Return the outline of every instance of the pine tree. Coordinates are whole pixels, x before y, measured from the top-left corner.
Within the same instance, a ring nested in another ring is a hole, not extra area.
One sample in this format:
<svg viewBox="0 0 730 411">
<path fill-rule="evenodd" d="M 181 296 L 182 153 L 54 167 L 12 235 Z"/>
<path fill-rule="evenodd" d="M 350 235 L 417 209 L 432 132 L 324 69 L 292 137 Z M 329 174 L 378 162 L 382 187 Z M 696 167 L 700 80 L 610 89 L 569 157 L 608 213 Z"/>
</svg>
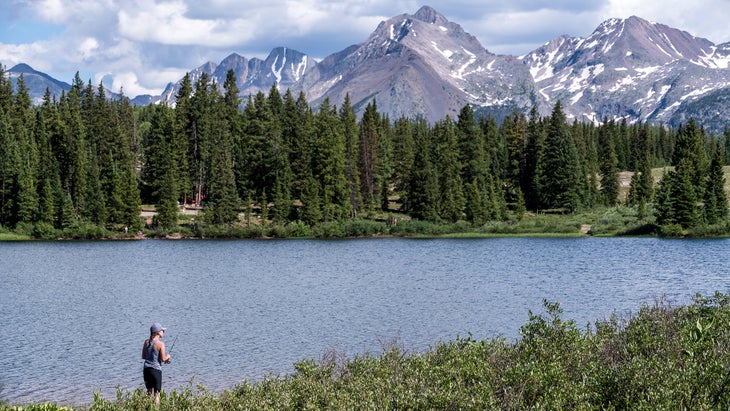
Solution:
<svg viewBox="0 0 730 411">
<path fill-rule="evenodd" d="M 414 166 L 415 150 L 415 140 L 414 135 L 419 126 L 416 119 L 413 123 L 408 118 L 401 116 L 395 123 L 394 127 L 393 150 L 393 181 L 394 189 L 403 199 L 408 189 L 408 184 Z M 407 204 L 404 204 L 404 211 L 407 211 Z"/>
<path fill-rule="evenodd" d="M 726 126 L 723 131 L 724 148 L 725 156 L 723 165 L 730 165 L 730 127 Z"/>
<path fill-rule="evenodd" d="M 292 198 L 291 189 L 293 177 L 289 156 L 288 140 L 283 134 L 284 105 L 277 88 L 272 85 L 266 102 L 268 110 L 272 115 L 273 126 L 269 128 L 269 136 L 266 146 L 268 151 L 267 160 L 269 172 L 267 192 L 271 192 L 271 199 L 274 205 L 273 210 L 273 220 L 279 223 L 283 223 L 287 221 L 291 212 L 292 204 Z"/>
<path fill-rule="evenodd" d="M 164 230 L 170 229 L 176 226 L 178 217 L 177 199 L 175 176 L 176 173 L 173 168 L 167 166 L 158 183 L 159 187 L 155 194 L 157 198 L 156 207 L 156 213 L 154 217 L 154 225 L 158 228 Z"/>
<path fill-rule="evenodd" d="M 320 196 L 320 183 L 311 175 L 306 180 L 301 196 L 302 207 L 301 214 L 301 220 L 309 225 L 313 225 L 322 221 L 323 217 L 322 204 Z"/>
<path fill-rule="evenodd" d="M 207 194 L 206 198 L 205 219 L 214 224 L 231 224 L 237 221 L 240 202 L 235 185 L 235 177 L 233 169 L 232 152 L 232 143 L 230 134 L 223 123 L 215 129 L 219 130 L 213 137 L 213 143 L 210 155 L 211 162 L 210 166 L 211 174 L 208 180 L 206 190 Z"/>
<path fill-rule="evenodd" d="M 379 152 L 380 137 L 379 132 L 380 115 L 377 111 L 377 103 L 374 101 L 367 105 L 360 124 L 359 149 L 359 157 L 358 166 L 360 173 L 360 182 L 361 186 L 360 193 L 364 208 L 368 210 L 373 210 L 377 202 L 377 186 L 376 177 L 380 165 Z"/>
<path fill-rule="evenodd" d="M 351 104 L 349 93 L 347 93 L 343 104 L 340 110 L 340 120 L 343 126 L 345 139 L 346 175 L 348 182 L 350 197 L 351 213 L 351 217 L 357 217 L 362 205 L 362 198 L 360 188 L 360 176 L 358 164 L 359 134 L 359 129 L 356 114 Z"/>
<path fill-rule="evenodd" d="M 97 200 L 86 198 L 89 194 L 95 192 L 87 187 L 89 170 L 91 170 L 88 145 L 86 138 L 86 129 L 81 116 L 81 95 L 83 84 L 77 72 L 72 85 L 67 95 L 62 99 L 61 110 L 62 135 L 57 142 L 59 165 L 61 172 L 62 186 L 64 190 L 70 193 L 76 216 L 89 216 L 94 212 L 87 210 L 87 202 Z M 94 165 L 94 169 L 98 170 L 98 166 Z"/>
<path fill-rule="evenodd" d="M 212 131 L 212 143 L 210 149 L 210 164 L 206 168 L 210 170 L 206 188 L 206 203 L 205 218 L 214 224 L 231 224 L 237 221 L 240 202 L 236 188 L 233 159 L 234 145 L 232 133 L 236 129 L 230 125 L 237 121 L 236 116 L 239 104 L 238 95 L 238 89 L 236 85 L 233 70 L 229 70 L 226 81 L 224 85 L 225 95 L 217 98 L 216 106 L 213 111 L 214 115 Z"/>
<path fill-rule="evenodd" d="M 539 116 L 535 107 L 531 109 L 529 120 L 527 124 L 527 138 L 525 158 L 525 170 L 521 180 L 521 187 L 524 194 L 526 208 L 532 210 L 538 210 L 539 206 L 539 201 L 537 181 L 537 176 L 539 157 L 544 152 L 545 135 L 542 121 Z"/>
<path fill-rule="evenodd" d="M 390 208 L 390 198 L 392 190 L 392 177 L 393 135 L 390 119 L 388 114 L 381 115 L 381 125 L 379 131 L 379 165 L 376 176 L 376 184 L 378 189 L 377 204 L 379 202 L 380 210 L 388 212 Z"/>
<path fill-rule="evenodd" d="M 491 217 L 493 204 L 490 195 L 490 188 L 488 184 L 490 177 L 488 173 L 490 169 L 488 156 L 485 150 L 485 139 L 481 129 L 476 122 L 473 111 L 470 106 L 466 105 L 462 109 L 459 115 L 457 124 L 459 153 L 458 163 L 464 166 L 461 170 L 461 179 L 465 188 L 464 192 L 465 200 L 465 216 L 468 221 L 479 225 L 484 223 Z"/>
<path fill-rule="evenodd" d="M 217 90 L 211 82 L 210 76 L 206 73 L 202 73 L 195 85 L 195 90 L 190 102 L 190 123 L 188 153 L 188 162 L 193 184 L 193 194 L 196 204 L 202 205 L 206 190 L 207 177 L 210 170 L 206 168 L 210 163 L 210 152 L 212 144 L 213 124 L 214 118 L 213 107 Z"/>
<path fill-rule="evenodd" d="M 710 163 L 707 181 L 707 186 L 705 190 L 704 205 L 703 211 L 705 222 L 709 224 L 716 224 L 727 219 L 728 215 L 728 203 L 727 194 L 724 189 L 725 183 L 725 178 L 723 170 L 724 155 L 724 151 L 722 146 L 718 141 L 713 144 L 712 158 Z"/>
<path fill-rule="evenodd" d="M 83 220 L 91 222 L 98 225 L 102 225 L 107 221 L 108 215 L 108 210 L 106 206 L 107 199 L 102 187 L 99 164 L 94 155 L 94 147 L 86 149 L 85 158 L 88 160 L 85 162 L 86 168 L 84 171 L 86 182 L 84 196 L 85 200 L 84 207 L 79 211 Z"/>
<path fill-rule="evenodd" d="M 433 131 L 437 149 L 437 155 L 436 162 L 438 170 L 440 193 L 440 198 L 437 204 L 438 213 L 441 218 L 447 221 L 455 222 L 462 218 L 465 204 L 461 174 L 462 170 L 462 165 L 459 159 L 459 153 L 458 139 L 456 135 L 456 127 L 447 115 L 446 119 L 435 124 Z"/>
<path fill-rule="evenodd" d="M 20 154 L 18 150 L 18 146 L 15 141 L 15 134 L 13 129 L 4 110 L 0 110 L 0 225 L 10 227 L 14 227 L 17 222 L 17 197 L 16 199 L 18 175 L 20 174 L 19 169 L 21 165 Z"/>
<path fill-rule="evenodd" d="M 687 160 L 687 164 L 692 164 L 692 167 L 686 170 L 692 183 L 699 190 L 704 190 L 704 181 L 707 174 L 709 163 L 706 150 L 706 138 L 703 132 L 697 125 L 693 117 L 686 125 L 680 125 L 677 131 L 677 139 L 672 158 L 672 165 L 678 167 L 681 160 Z M 696 194 L 703 196 L 701 191 Z"/>
<path fill-rule="evenodd" d="M 672 196 L 674 200 L 674 220 L 684 228 L 692 227 L 696 225 L 699 217 L 697 204 L 698 200 L 693 180 L 694 174 L 692 171 L 694 165 L 690 163 L 690 159 L 680 159 L 675 171 L 674 178 Z"/>
<path fill-rule="evenodd" d="M 506 117 L 502 126 L 505 143 L 506 154 L 505 173 L 505 181 L 504 188 L 506 200 L 511 209 L 518 211 L 525 209 L 524 196 L 522 190 L 523 175 L 526 173 L 527 163 L 527 120 L 523 115 L 514 110 L 512 117 Z"/>
<path fill-rule="evenodd" d="M 284 126 L 282 132 L 289 150 L 289 162 L 292 173 L 291 194 L 293 199 L 302 198 L 302 192 L 312 174 L 312 163 L 314 143 L 313 113 L 307 102 L 305 95 L 301 92 L 295 101 L 288 91 L 284 101 Z"/>
<path fill-rule="evenodd" d="M 50 90 L 47 87 L 44 97 L 43 103 L 36 111 L 35 140 L 37 144 L 39 160 L 40 160 L 38 172 L 39 179 L 37 189 L 39 200 L 37 221 L 50 224 L 54 223 L 55 207 L 53 182 L 58 176 L 58 172 L 52 150 L 48 131 L 49 129 L 46 119 L 49 113 L 51 105 Z"/>
<path fill-rule="evenodd" d="M 120 193 L 122 201 L 121 208 L 119 212 L 120 219 L 120 223 L 131 228 L 139 228 L 139 218 L 141 210 L 141 202 L 138 177 L 132 164 L 128 164 L 125 169 L 120 170 L 120 182 L 121 186 Z"/>
<path fill-rule="evenodd" d="M 5 113 L 9 113 L 13 100 L 13 87 L 11 81 L 6 74 L 6 70 L 4 66 L 0 63 L 0 111 Z"/>
<path fill-rule="evenodd" d="M 177 178 L 180 170 L 176 160 L 174 143 L 178 140 L 174 133 L 175 113 L 165 105 L 153 106 L 149 134 L 145 141 L 143 151 L 145 155 L 144 167 L 142 171 L 142 180 L 150 189 L 157 213 L 154 220 L 155 225 L 164 230 L 174 227 L 177 223 L 177 217 L 178 211 L 177 207 L 181 181 Z"/>
<path fill-rule="evenodd" d="M 608 133 L 605 119 L 604 124 L 599 127 L 598 132 L 599 156 L 600 160 L 601 190 L 602 202 L 609 206 L 613 206 L 617 203 L 620 185 L 617 166 L 618 160 L 612 135 Z"/>
<path fill-rule="evenodd" d="M 432 133 L 425 131 L 418 134 L 415 140 L 415 152 L 413 168 L 408 186 L 407 202 L 409 211 L 411 216 L 416 219 L 436 222 L 440 220 L 437 207 L 439 201 L 440 191 L 437 172 L 434 163 L 434 145 Z"/>
<path fill-rule="evenodd" d="M 657 224 L 662 225 L 676 224 L 675 211 L 675 199 L 673 198 L 674 184 L 674 171 L 667 170 L 665 169 L 656 193 L 656 198 L 655 215 Z"/>
<path fill-rule="evenodd" d="M 170 143 L 168 147 L 170 160 L 176 167 L 173 184 L 176 191 L 176 196 L 182 199 L 184 205 L 195 197 L 193 166 L 191 166 L 191 159 L 195 157 L 191 145 L 197 139 L 193 135 L 196 123 L 192 105 L 193 86 L 189 73 L 186 73 L 181 82 L 180 87 L 175 97 L 174 120 L 170 136 Z"/>
<path fill-rule="evenodd" d="M 636 171 L 632 177 L 630 188 L 627 200 L 628 204 L 638 206 L 639 218 L 642 219 L 646 217 L 646 205 L 652 202 L 654 188 L 653 187 L 654 182 L 651 171 L 651 162 L 649 149 L 646 144 L 643 158 L 639 158 Z M 648 126 L 643 126 L 641 134 L 648 140 Z"/>
<path fill-rule="evenodd" d="M 582 204 L 583 192 L 585 177 L 581 175 L 581 167 L 573 140 L 567 127 L 564 114 L 559 100 L 554 107 L 548 128 L 545 149 L 543 155 L 539 158 L 537 178 L 540 199 L 543 208 L 554 209 L 563 209 L 573 213 Z"/>
<path fill-rule="evenodd" d="M 322 200 L 324 221 L 336 220 L 350 215 L 350 198 L 346 173 L 345 142 L 344 132 L 335 107 L 331 105 L 329 99 L 325 99 L 320 105 L 315 118 L 316 146 L 313 152 L 313 175 L 321 184 L 320 196 Z"/>
</svg>

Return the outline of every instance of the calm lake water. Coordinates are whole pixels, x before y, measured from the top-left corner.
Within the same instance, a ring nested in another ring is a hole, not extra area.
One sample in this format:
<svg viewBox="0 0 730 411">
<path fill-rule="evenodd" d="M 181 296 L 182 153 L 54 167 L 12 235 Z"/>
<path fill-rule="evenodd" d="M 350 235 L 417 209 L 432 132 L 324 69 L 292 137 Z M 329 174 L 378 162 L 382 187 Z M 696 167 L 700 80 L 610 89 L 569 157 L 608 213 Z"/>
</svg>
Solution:
<svg viewBox="0 0 730 411">
<path fill-rule="evenodd" d="M 117 386 L 131 390 L 142 386 L 141 346 L 152 322 L 160 322 L 169 329 L 165 339 L 174 361 L 164 368 L 164 389 L 185 387 L 192 380 L 216 391 L 232 387 L 239 382 L 292 372 L 294 362 L 308 358 L 320 359 L 325 352 L 335 348 L 349 357 L 367 352 L 377 353 L 394 342 L 410 351 L 423 351 L 438 342 L 472 334 L 474 338 L 519 338 L 519 327 L 527 322 L 528 312 L 543 313 L 542 299 L 561 302 L 565 319 L 574 319 L 581 328 L 615 313 L 629 314 L 663 296 L 672 303 L 687 303 L 695 293 L 730 292 L 730 240 L 673 240 L 622 238 L 534 239 L 413 239 L 304 240 L 43 242 L 0 243 L 0 398 L 15 403 L 46 400 L 79 405 L 91 403 L 95 389 L 111 399 Z"/>
</svg>

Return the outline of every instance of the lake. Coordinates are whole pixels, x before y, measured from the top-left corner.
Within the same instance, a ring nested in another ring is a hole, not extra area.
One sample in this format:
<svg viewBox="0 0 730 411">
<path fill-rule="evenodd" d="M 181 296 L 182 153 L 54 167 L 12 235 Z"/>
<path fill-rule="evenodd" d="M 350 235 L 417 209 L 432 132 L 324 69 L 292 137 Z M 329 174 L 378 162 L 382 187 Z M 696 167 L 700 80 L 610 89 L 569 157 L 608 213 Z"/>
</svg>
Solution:
<svg viewBox="0 0 730 411">
<path fill-rule="evenodd" d="M 143 386 L 141 348 L 153 321 L 169 327 L 165 339 L 173 361 L 164 367 L 163 390 L 201 384 L 214 391 L 233 387 L 238 382 L 293 372 L 294 362 L 309 358 L 319 359 L 332 348 L 350 357 L 367 352 L 377 354 L 394 343 L 410 352 L 424 351 L 436 343 L 471 334 L 475 338 L 504 338 L 512 342 L 519 338 L 519 328 L 528 321 L 528 312 L 543 313 L 542 299 L 560 302 L 565 318 L 575 320 L 580 329 L 614 314 L 627 315 L 662 297 L 675 304 L 688 303 L 695 294 L 729 293 L 730 271 L 728 264 L 730 240 L 667 240 L 651 238 L 574 238 L 568 239 L 504 238 L 496 239 L 412 239 L 176 241 L 26 242 L 0 243 L 0 397 L 13 403 L 47 400 L 76 405 L 90 404 L 97 389 L 105 397 L 114 398 L 116 387 L 132 390 Z"/>
</svg>

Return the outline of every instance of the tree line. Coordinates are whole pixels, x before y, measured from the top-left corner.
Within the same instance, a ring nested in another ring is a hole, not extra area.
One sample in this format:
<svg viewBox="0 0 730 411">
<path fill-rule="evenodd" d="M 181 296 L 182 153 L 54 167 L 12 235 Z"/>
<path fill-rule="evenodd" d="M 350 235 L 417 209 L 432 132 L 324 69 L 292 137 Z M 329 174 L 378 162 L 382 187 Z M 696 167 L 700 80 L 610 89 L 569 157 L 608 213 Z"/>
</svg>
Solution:
<svg viewBox="0 0 730 411">
<path fill-rule="evenodd" d="M 29 226 L 60 230 L 91 224 L 109 228 L 139 227 L 141 204 L 155 204 L 155 227 L 168 230 L 177 224 L 180 204 L 204 206 L 203 221 L 210 224 L 236 224 L 242 214 L 260 213 L 262 220 L 283 224 L 297 220 L 309 225 L 398 211 L 416 219 L 437 222 L 466 221 L 475 225 L 522 216 L 526 212 L 568 212 L 624 202 L 637 207 L 643 217 L 652 212 L 658 224 L 686 227 L 723 222 L 729 213 L 722 167 L 729 163 L 730 129 L 719 135 L 708 133 L 692 119 L 676 129 L 611 119 L 594 124 L 568 120 L 558 100 L 549 116 L 516 112 L 498 122 L 493 116 L 477 116 L 469 105 L 462 108 L 455 119 L 448 116 L 431 124 L 424 118 L 392 118 L 378 111 L 376 99 L 367 104 L 360 119 L 348 95 L 338 108 L 328 98 L 312 108 L 303 93 L 280 92 L 275 85 L 242 101 L 233 71 L 229 71 L 224 84 L 217 84 L 205 72 L 195 80 L 188 74 L 183 78 L 173 106 L 164 104 L 132 108 L 128 98 L 108 99 L 101 83 L 97 88 L 75 76 L 70 90 L 57 99 L 47 93 L 41 105 L 33 106 L 22 74 L 14 87 L 0 66 L 0 225 L 7 228 Z M 619 171 L 634 171 L 628 196 L 619 197 Z M 667 167 L 657 190 L 650 169 Z"/>
</svg>

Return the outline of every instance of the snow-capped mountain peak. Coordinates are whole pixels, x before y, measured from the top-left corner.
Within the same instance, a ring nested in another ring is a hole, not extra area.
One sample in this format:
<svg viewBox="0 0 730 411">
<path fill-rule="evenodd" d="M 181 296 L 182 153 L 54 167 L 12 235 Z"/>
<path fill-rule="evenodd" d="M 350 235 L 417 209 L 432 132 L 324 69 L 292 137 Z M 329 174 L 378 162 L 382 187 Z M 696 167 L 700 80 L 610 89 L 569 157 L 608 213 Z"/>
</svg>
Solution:
<svg viewBox="0 0 730 411">
<path fill-rule="evenodd" d="M 729 85 L 730 73 L 727 68 L 730 61 L 728 49 L 718 47 L 708 40 L 693 36 L 686 32 L 634 16 L 625 19 L 609 19 L 602 23 L 586 38 L 559 37 L 521 58 L 529 67 L 541 95 L 549 101 L 561 100 L 568 115 L 593 122 L 605 118 L 627 117 L 634 121 L 655 121 L 670 122 L 674 112 L 684 102 Z"/>
<path fill-rule="evenodd" d="M 498 115 L 520 110 L 526 112 L 536 106 L 541 114 L 547 114 L 559 99 L 567 116 L 585 121 L 600 121 L 604 118 L 627 118 L 630 122 L 643 121 L 676 125 L 692 116 L 712 129 L 721 131 L 730 115 L 730 43 L 716 44 L 681 30 L 633 16 L 625 19 L 612 18 L 605 21 L 586 37 L 559 36 L 522 57 L 493 55 L 473 36 L 432 8 L 425 5 L 414 14 L 400 14 L 384 21 L 362 42 L 330 55 L 318 62 L 304 54 L 286 47 L 276 47 L 264 60 L 232 54 L 219 63 L 208 62 L 189 72 L 194 85 L 204 72 L 221 88 L 228 71 L 233 69 L 242 97 L 269 90 L 275 83 L 280 90 L 302 91 L 315 107 L 327 97 L 334 104 L 340 104 L 348 93 L 355 110 L 362 112 L 368 103 L 377 100 L 378 109 L 392 116 L 424 117 L 432 121 L 455 115 L 467 103 Z M 8 70 L 12 81 L 22 72 L 35 98 L 43 95 L 49 80 L 23 66 Z M 161 96 L 132 100 L 144 104 L 162 100 L 172 102 L 180 86 L 179 82 L 170 84 Z"/>
</svg>

